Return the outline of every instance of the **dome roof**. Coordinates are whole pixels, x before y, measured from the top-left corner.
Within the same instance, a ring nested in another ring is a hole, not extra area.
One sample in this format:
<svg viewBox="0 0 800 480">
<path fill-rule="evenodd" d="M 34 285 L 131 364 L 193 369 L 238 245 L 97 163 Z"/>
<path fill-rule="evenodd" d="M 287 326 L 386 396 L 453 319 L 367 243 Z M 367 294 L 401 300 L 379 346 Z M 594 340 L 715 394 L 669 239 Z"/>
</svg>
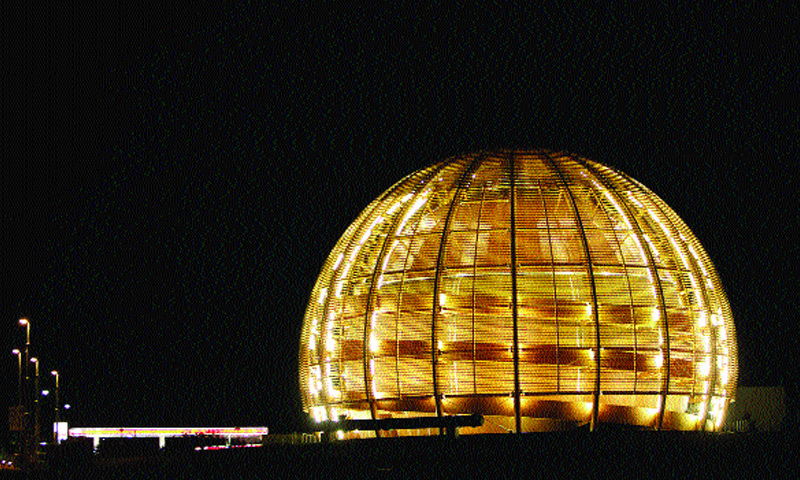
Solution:
<svg viewBox="0 0 800 480">
<path fill-rule="evenodd" d="M 673 210 L 647 188 L 619 171 L 569 153 L 541 151 L 483 152 L 453 157 L 405 177 L 370 204 L 348 228 L 328 257 L 313 288 L 304 319 L 299 359 L 303 408 L 319 421 L 345 415 L 355 418 L 481 413 L 488 419 L 482 431 L 529 431 L 608 422 L 672 429 L 717 429 L 736 387 L 737 367 L 735 332 L 729 305 L 714 267 L 699 242 Z"/>
</svg>

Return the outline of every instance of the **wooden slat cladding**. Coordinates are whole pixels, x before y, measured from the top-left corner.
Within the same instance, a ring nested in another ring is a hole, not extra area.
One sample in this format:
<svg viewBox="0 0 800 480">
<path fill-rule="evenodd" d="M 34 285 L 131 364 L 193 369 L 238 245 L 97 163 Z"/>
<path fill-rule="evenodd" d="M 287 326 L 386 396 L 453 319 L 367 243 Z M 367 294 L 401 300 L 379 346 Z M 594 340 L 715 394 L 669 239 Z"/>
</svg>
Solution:
<svg viewBox="0 0 800 480">
<path fill-rule="evenodd" d="M 414 412 L 429 415 L 480 413 L 505 417 L 485 428 L 523 431 L 547 424 L 532 419 L 572 422 L 621 422 L 657 428 L 717 430 L 727 404 L 734 397 L 738 372 L 736 334 L 728 302 L 710 259 L 690 230 L 655 194 L 622 173 L 592 161 L 557 151 L 499 151 L 457 156 L 407 176 L 370 204 L 341 238 L 323 266 L 310 298 L 301 333 L 300 384 L 304 408 L 316 418 L 394 416 Z"/>
</svg>

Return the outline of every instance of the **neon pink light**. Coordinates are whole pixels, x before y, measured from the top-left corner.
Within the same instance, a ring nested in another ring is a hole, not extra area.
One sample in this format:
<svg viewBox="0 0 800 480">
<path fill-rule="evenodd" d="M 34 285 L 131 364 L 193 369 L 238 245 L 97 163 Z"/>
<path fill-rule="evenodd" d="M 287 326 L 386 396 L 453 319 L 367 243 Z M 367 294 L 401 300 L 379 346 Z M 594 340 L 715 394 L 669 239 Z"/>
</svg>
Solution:
<svg viewBox="0 0 800 480">
<path fill-rule="evenodd" d="M 77 437 L 102 437 L 106 438 L 121 437 L 162 437 L 185 436 L 228 436 L 233 437 L 263 435 L 268 435 L 268 427 L 173 427 L 169 428 L 147 427 L 98 427 L 96 428 L 73 428 L 69 429 L 69 435 Z"/>
</svg>

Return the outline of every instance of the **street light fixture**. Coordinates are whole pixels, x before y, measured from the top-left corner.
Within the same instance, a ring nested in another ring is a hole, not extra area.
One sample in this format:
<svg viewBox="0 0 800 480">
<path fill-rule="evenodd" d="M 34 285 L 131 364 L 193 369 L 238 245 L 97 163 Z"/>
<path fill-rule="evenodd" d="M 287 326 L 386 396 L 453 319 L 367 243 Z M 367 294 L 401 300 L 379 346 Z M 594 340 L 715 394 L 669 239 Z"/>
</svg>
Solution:
<svg viewBox="0 0 800 480">
<path fill-rule="evenodd" d="M 30 333 L 30 324 L 29 320 L 25 318 L 21 318 L 20 320 L 19 318 L 19 325 L 22 326 L 26 326 L 27 328 L 27 342 L 25 343 L 29 343 Z"/>
</svg>

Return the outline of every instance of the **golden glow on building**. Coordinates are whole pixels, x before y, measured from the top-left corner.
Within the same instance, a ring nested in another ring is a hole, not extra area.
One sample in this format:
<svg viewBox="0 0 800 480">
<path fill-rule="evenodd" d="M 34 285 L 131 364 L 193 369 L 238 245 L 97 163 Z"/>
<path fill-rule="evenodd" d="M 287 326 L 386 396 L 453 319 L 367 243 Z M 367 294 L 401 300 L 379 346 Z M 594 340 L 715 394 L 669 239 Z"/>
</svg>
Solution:
<svg viewBox="0 0 800 480">
<path fill-rule="evenodd" d="M 372 202 L 344 233 L 324 264 L 310 297 L 301 334 L 300 383 L 304 408 L 318 421 L 341 416 L 364 418 L 482 413 L 487 420 L 481 429 L 465 429 L 465 433 L 541 430 L 607 422 L 649 426 L 658 429 L 718 429 L 735 391 L 738 372 L 734 321 L 718 276 L 703 247 L 679 217 L 654 193 L 619 171 L 573 155 L 546 151 L 501 151 L 457 156 L 409 175 Z"/>
</svg>

